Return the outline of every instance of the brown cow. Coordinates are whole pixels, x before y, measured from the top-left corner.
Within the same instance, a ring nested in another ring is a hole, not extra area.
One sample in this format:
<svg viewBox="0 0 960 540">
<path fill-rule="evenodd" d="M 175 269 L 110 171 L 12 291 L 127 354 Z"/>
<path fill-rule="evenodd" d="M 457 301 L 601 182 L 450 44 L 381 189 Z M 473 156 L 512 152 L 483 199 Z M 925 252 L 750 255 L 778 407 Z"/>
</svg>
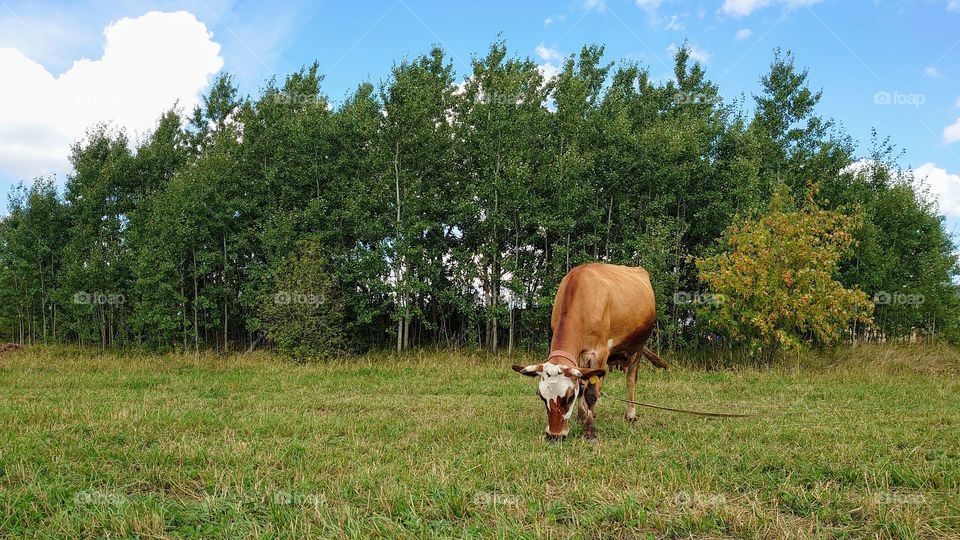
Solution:
<svg viewBox="0 0 960 540">
<path fill-rule="evenodd" d="M 554 303 L 551 320 L 552 335 L 550 355 L 546 363 L 524 366 L 514 365 L 513 369 L 521 374 L 540 377 L 538 392 L 547 409 L 546 436 L 548 440 L 561 440 L 567 435 L 574 402 L 582 394 L 578 407 L 578 419 L 582 423 L 584 438 L 596 440 L 594 420 L 596 405 L 608 363 L 627 372 L 627 399 L 633 400 L 640 355 L 647 357 L 656 367 L 667 368 L 666 364 L 645 346 L 655 324 L 655 298 L 648 274 L 643 268 L 594 263 L 574 268 L 561 281 Z M 629 405 L 625 417 L 631 421 L 636 419 L 635 406 Z"/>
</svg>

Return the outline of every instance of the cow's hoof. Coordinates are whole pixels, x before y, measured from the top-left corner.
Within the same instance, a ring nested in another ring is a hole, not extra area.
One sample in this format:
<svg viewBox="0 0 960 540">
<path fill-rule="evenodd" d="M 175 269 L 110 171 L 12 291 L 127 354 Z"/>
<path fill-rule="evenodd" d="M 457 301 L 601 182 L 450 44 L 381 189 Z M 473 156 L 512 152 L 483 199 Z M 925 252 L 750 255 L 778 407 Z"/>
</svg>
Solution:
<svg viewBox="0 0 960 540">
<path fill-rule="evenodd" d="M 637 418 L 635 414 L 626 413 L 625 418 L 628 422 L 632 422 L 630 423 L 636 422 Z"/>
</svg>

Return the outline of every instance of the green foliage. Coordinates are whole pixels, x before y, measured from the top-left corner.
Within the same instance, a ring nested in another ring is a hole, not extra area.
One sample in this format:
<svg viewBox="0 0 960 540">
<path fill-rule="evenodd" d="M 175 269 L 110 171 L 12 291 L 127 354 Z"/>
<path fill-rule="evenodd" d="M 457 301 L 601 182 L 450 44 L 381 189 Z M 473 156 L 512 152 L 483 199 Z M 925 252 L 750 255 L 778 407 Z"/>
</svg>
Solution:
<svg viewBox="0 0 960 540">
<path fill-rule="evenodd" d="M 226 351 L 257 348 L 268 331 L 260 300 L 274 294 L 277 277 L 305 241 L 317 247 L 341 299 L 343 347 L 352 350 L 449 346 L 515 351 L 543 349 L 547 339 L 550 309 L 559 280 L 574 266 L 591 260 L 643 266 L 650 272 L 659 304 L 655 346 L 670 349 L 699 347 L 707 329 L 695 304 L 669 301 L 679 293 L 703 288 L 694 260 L 710 256 L 736 216 L 754 216 L 766 207 L 776 185 L 788 186 L 784 201 L 802 205 L 810 184 L 820 186 L 815 205 L 830 213 L 859 209 L 851 256 L 838 261 L 836 276 L 846 289 L 861 289 L 872 297 L 923 298 L 923 303 L 881 303 L 875 310 L 876 331 L 890 339 L 913 335 L 960 340 L 956 248 L 921 186 L 892 165 L 898 159 L 886 140 L 854 168 L 854 144 L 833 121 L 816 115 L 821 92 L 811 90 L 791 54 L 777 51 L 749 112 L 741 101 L 724 102 L 717 85 L 683 47 L 676 54 L 672 80 L 654 79 L 638 65 L 609 63 L 601 46 L 587 46 L 562 61 L 557 76 L 547 79 L 534 61 L 513 54 L 498 40 L 473 60 L 467 77 L 458 76 L 442 48 L 399 62 L 381 84 L 361 83 L 335 107 L 324 94 L 317 63 L 266 84 L 257 96 L 241 96 L 230 74 L 218 76 L 196 110 L 164 112 L 152 133 L 135 144 L 122 132 L 100 124 L 72 148 L 74 169 L 61 195 L 48 178 L 13 192 L 9 215 L 0 220 L 0 332 L 17 342 L 68 342 L 113 347 Z M 94 292 L 122 302 L 74 301 Z"/>
<path fill-rule="evenodd" d="M 837 178 L 829 198 L 837 204 L 857 204 L 862 210 L 865 225 L 855 233 L 859 248 L 842 266 L 841 280 L 848 285 L 857 284 L 878 300 L 874 315 L 877 328 L 889 336 L 909 335 L 914 332 L 934 333 L 955 342 L 960 336 L 960 320 L 954 315 L 960 312 L 960 298 L 955 281 L 958 274 L 956 247 L 944 227 L 943 218 L 938 212 L 924 186 L 910 175 L 890 165 L 893 160 L 892 151 L 888 141 L 879 141 L 874 137 L 874 150 L 870 159 Z"/>
<path fill-rule="evenodd" d="M 788 189 L 784 186 L 776 190 L 768 211 L 758 219 L 745 219 L 730 226 L 721 238 L 722 252 L 696 260 L 701 280 L 709 287 L 711 294 L 703 304 L 703 313 L 709 324 L 735 340 L 748 343 L 770 361 L 780 349 L 798 349 L 807 341 L 828 346 L 839 341 L 852 322 L 869 324 L 873 305 L 864 291 L 846 288 L 835 279 L 841 259 L 852 247 L 856 218 L 839 212 L 820 209 L 810 200 L 800 209 L 790 209 Z"/>
<path fill-rule="evenodd" d="M 277 347 L 280 352 L 300 360 L 324 358 L 343 353 L 346 343 L 343 330 L 344 311 L 341 296 L 327 268 L 327 264 L 316 241 L 303 241 L 277 270 L 274 279 L 273 293 L 260 299 L 260 318 L 267 336 Z"/>
</svg>

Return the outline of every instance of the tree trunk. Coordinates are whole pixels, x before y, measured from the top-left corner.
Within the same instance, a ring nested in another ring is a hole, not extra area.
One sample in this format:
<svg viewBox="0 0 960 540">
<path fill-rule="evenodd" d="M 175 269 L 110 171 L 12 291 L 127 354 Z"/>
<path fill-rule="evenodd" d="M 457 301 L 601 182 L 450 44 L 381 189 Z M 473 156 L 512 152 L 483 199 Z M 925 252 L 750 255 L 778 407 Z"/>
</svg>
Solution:
<svg viewBox="0 0 960 540">
<path fill-rule="evenodd" d="M 396 350 L 398 353 L 402 351 L 403 321 L 402 317 L 398 318 L 397 325 L 397 337 Z"/>
<path fill-rule="evenodd" d="M 402 310 L 398 322 L 397 351 L 401 352 L 406 346 L 406 324 L 407 312 L 406 299 L 404 293 L 403 264 L 401 246 L 401 203 L 400 180 L 400 143 L 395 141 L 393 166 L 394 164 L 396 217 L 395 229 L 394 262 L 396 269 L 396 287 L 398 303 L 398 310 Z"/>
<path fill-rule="evenodd" d="M 229 331 L 228 318 L 229 284 L 227 278 L 228 259 L 227 252 L 226 233 L 223 236 L 223 252 L 224 262 L 223 277 L 225 296 L 224 295 L 223 314 L 223 352 L 228 353 L 230 351 L 228 329 Z"/>
<path fill-rule="evenodd" d="M 404 322 L 403 335 L 403 349 L 408 351 L 409 347 L 410 321 L 410 316 L 409 307 L 407 306 L 404 310 L 404 314 L 403 318 Z"/>
<path fill-rule="evenodd" d="M 193 316 L 195 355 L 199 356 L 199 340 L 198 317 L 197 304 L 198 306 L 198 287 L 197 276 L 196 255 L 195 251 L 192 251 L 193 265 L 193 286 L 194 290 L 193 307 Z"/>
<path fill-rule="evenodd" d="M 100 303 L 97 304 L 97 309 L 99 312 L 100 329 L 101 341 L 101 346 L 104 350 L 107 345 L 107 341 L 106 318 L 104 309 L 104 305 Z"/>
<path fill-rule="evenodd" d="M 187 333 L 186 298 L 183 280 L 181 275 L 180 291 L 181 293 L 181 334 L 183 346 L 183 352 L 186 352 L 187 348 Z"/>
<path fill-rule="evenodd" d="M 612 216 L 613 196 L 611 195 L 608 208 L 607 225 L 606 237 L 605 256 L 605 260 L 609 261 L 610 255 L 610 240 L 612 225 Z"/>
<path fill-rule="evenodd" d="M 512 301 L 508 304 L 509 308 L 509 326 L 508 349 L 508 356 L 512 356 L 514 347 L 514 309 Z"/>
</svg>

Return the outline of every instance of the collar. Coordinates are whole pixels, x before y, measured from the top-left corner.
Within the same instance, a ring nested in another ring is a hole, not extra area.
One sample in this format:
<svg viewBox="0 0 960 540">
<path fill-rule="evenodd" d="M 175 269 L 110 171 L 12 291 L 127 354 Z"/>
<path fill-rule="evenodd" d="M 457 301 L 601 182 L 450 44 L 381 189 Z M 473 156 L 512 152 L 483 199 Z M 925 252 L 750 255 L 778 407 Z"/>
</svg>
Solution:
<svg viewBox="0 0 960 540">
<path fill-rule="evenodd" d="M 553 358 L 558 357 L 566 360 L 572 363 L 572 367 L 579 367 L 578 361 L 576 357 L 570 353 L 559 349 L 553 350 L 549 353 L 548 361 Z"/>
</svg>

